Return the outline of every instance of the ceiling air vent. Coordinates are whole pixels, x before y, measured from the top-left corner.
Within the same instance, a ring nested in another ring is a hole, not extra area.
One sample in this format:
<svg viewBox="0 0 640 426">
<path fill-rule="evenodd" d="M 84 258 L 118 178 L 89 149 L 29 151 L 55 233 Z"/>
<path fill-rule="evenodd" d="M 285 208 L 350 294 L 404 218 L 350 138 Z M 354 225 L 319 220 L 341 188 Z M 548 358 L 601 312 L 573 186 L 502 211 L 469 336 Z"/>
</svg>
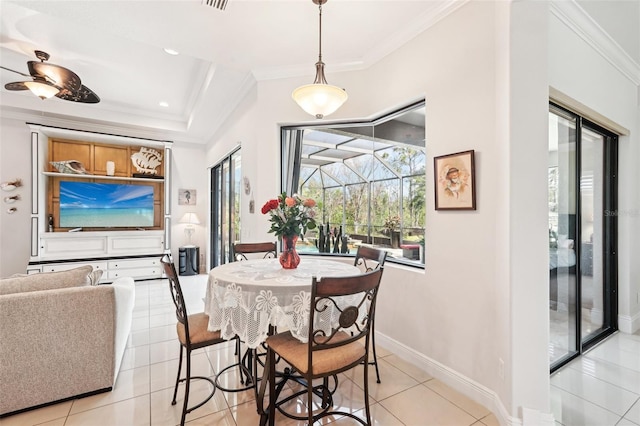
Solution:
<svg viewBox="0 0 640 426">
<path fill-rule="evenodd" d="M 228 0 L 202 0 L 202 4 L 205 5 L 211 6 L 217 8 L 221 10 L 225 10 Z"/>
</svg>

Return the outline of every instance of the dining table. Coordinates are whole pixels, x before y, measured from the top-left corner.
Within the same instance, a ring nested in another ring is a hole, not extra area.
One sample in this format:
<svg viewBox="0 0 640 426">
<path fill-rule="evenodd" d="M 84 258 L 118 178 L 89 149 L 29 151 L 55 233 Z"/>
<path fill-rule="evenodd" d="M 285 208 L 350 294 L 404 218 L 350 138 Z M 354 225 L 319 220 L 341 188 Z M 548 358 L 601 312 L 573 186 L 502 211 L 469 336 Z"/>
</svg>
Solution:
<svg viewBox="0 0 640 426">
<path fill-rule="evenodd" d="M 308 342 L 308 324 L 312 282 L 312 278 L 359 275 L 363 272 L 352 264 L 329 259 L 302 257 L 299 266 L 294 269 L 284 269 L 278 259 L 255 259 L 233 262 L 217 266 L 209 271 L 205 300 L 205 313 L 209 315 L 208 330 L 213 331 L 220 331 L 223 338 L 230 339 L 237 335 L 249 349 L 254 349 L 261 345 L 274 329 L 289 331 L 302 342 Z M 340 316 L 330 308 L 318 319 L 327 323 L 329 327 Z"/>
<path fill-rule="evenodd" d="M 287 330 L 301 342 L 308 342 L 312 284 L 313 276 L 320 280 L 324 277 L 351 276 L 362 274 L 361 270 L 352 264 L 329 259 L 302 257 L 296 269 L 284 269 L 278 259 L 252 259 L 233 262 L 215 267 L 209 271 L 205 300 L 205 313 L 209 315 L 208 330 L 221 332 L 221 337 L 228 340 L 237 336 L 247 347 L 241 363 L 241 382 L 246 386 L 235 390 L 225 388 L 216 380 L 216 384 L 220 389 L 232 392 L 254 388 L 258 414 L 262 417 L 259 424 L 265 424 L 269 414 L 265 409 L 264 402 L 267 386 L 269 368 L 259 360 L 259 348 L 263 346 L 269 335 Z M 347 297 L 338 301 L 338 305 L 329 305 L 321 312 L 316 312 L 316 325 L 320 324 L 327 335 L 338 322 L 343 308 L 354 302 Z M 289 379 L 300 380 L 288 367 L 276 374 L 285 382 Z M 258 364 L 263 365 L 263 375 L 258 373 Z"/>
</svg>

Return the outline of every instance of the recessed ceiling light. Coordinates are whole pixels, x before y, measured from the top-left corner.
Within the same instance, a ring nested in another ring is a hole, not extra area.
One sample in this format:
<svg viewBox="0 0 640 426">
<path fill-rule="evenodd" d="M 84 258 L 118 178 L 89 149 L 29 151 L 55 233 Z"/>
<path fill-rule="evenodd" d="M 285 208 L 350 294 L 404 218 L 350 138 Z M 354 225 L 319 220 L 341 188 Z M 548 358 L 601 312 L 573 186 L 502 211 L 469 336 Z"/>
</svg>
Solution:
<svg viewBox="0 0 640 426">
<path fill-rule="evenodd" d="M 178 55 L 179 53 L 179 52 L 173 49 L 169 48 L 164 48 L 164 50 L 167 54 L 174 55 Z"/>
<path fill-rule="evenodd" d="M 169 106 L 168 102 L 162 101 L 158 103 L 160 104 L 159 105 L 162 107 L 169 107 Z"/>
</svg>

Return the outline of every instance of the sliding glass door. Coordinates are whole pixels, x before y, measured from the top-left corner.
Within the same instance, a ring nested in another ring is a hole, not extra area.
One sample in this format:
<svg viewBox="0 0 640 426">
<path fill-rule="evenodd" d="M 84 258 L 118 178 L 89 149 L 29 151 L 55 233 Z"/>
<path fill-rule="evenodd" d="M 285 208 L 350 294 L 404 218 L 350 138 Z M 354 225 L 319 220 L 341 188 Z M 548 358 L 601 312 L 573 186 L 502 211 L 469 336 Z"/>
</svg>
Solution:
<svg viewBox="0 0 640 426">
<path fill-rule="evenodd" d="M 552 371 L 558 368 L 612 332 L 616 329 L 617 304 L 615 296 L 617 285 L 616 262 L 616 216 L 610 213 L 616 211 L 616 192 L 615 177 L 617 165 L 617 136 L 581 117 L 555 105 L 551 105 L 549 116 L 549 279 L 550 335 L 549 354 Z"/>
<path fill-rule="evenodd" d="M 214 267 L 229 262 L 231 244 L 240 239 L 240 211 L 241 177 L 241 159 L 240 148 L 232 153 L 211 169 L 211 210 L 210 214 L 211 220 L 211 235 L 210 266 Z"/>
</svg>

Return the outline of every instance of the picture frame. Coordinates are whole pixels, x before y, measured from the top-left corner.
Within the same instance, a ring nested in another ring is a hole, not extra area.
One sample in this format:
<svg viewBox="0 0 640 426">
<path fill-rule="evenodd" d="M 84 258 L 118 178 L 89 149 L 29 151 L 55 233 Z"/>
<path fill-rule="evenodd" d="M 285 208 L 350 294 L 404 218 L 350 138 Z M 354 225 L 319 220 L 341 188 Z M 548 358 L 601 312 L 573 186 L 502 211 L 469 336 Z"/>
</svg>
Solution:
<svg viewBox="0 0 640 426">
<path fill-rule="evenodd" d="M 435 207 L 436 210 L 476 210 L 475 169 L 474 150 L 465 151 L 434 157 Z"/>
<path fill-rule="evenodd" d="M 182 189 L 182 188 L 178 190 L 178 205 L 195 205 L 197 201 L 197 195 L 195 189 Z"/>
</svg>

